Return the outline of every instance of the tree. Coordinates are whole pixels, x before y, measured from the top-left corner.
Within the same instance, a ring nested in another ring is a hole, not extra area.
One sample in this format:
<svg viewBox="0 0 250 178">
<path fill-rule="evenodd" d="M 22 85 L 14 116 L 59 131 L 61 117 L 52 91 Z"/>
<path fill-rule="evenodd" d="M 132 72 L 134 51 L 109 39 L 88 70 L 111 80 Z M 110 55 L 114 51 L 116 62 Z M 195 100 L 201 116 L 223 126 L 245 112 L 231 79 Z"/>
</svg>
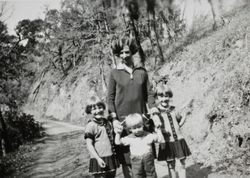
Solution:
<svg viewBox="0 0 250 178">
<path fill-rule="evenodd" d="M 55 68 L 62 72 L 65 77 L 70 70 L 77 66 L 81 61 L 92 60 L 86 57 L 92 52 L 94 60 L 103 58 L 105 51 L 109 50 L 109 41 L 111 40 L 114 33 L 113 29 L 117 28 L 110 22 L 114 19 L 114 14 L 112 13 L 111 4 L 107 1 L 101 1 L 97 0 L 91 1 L 87 1 L 73 0 L 75 1 L 63 0 L 62 3 L 62 7 L 60 11 L 56 10 L 50 10 L 46 12 L 45 19 L 45 30 L 46 32 L 45 37 L 46 45 L 44 45 L 44 55 L 50 59 L 50 64 Z M 94 55 L 96 54 L 101 54 L 98 56 Z M 98 49 L 100 51 L 95 51 Z"/>
<path fill-rule="evenodd" d="M 95 24 L 92 19 L 91 11 L 88 7 L 90 2 L 81 1 L 77 0 L 72 1 L 64 0 L 62 3 L 62 8 L 60 12 L 56 10 L 49 10 L 46 14 L 45 21 L 46 31 L 45 38 L 46 44 L 44 47 L 44 54 L 50 59 L 50 63 L 57 69 L 63 72 L 64 75 L 67 75 L 68 71 L 73 68 L 78 64 L 85 54 L 87 49 L 91 46 L 97 43 L 96 38 L 96 34 Z"/>
<path fill-rule="evenodd" d="M 0 74 L 0 122 L 2 126 L 2 137 L 6 146 L 6 150 L 9 151 L 10 149 L 10 141 L 8 138 L 7 125 L 4 119 L 3 114 L 4 110 L 2 110 L 2 106 L 7 107 L 12 111 L 18 111 L 20 106 L 24 103 L 27 97 L 29 88 L 29 83 L 33 76 L 30 72 L 30 69 L 26 66 L 28 61 L 27 60 L 26 51 L 31 49 L 27 49 L 19 43 L 21 40 L 15 36 L 8 34 L 6 25 L 0 20 L 0 41 L 1 39 L 0 48 L 0 69 L 1 67 Z"/>
<path fill-rule="evenodd" d="M 138 21 L 140 12 L 139 11 L 139 5 L 137 0 L 134 1 L 130 0 L 126 2 L 124 12 L 124 16 L 128 16 L 130 20 L 130 23 L 129 23 L 134 33 L 135 39 L 137 44 L 140 57 L 143 64 L 145 63 L 145 54 L 141 46 L 140 37 L 140 35 L 137 28 L 136 27 L 136 21 Z"/>
<path fill-rule="evenodd" d="M 0 19 L 3 23 L 4 22 L 11 17 L 12 13 L 13 13 L 13 9 L 7 1 L 0 1 Z"/>
<path fill-rule="evenodd" d="M 19 21 L 17 27 L 16 25 L 15 31 L 19 39 L 19 41 L 26 41 L 25 47 L 26 51 L 26 52 L 30 52 L 34 53 L 34 52 L 38 53 L 38 50 L 36 50 L 36 47 L 39 42 L 41 42 L 44 37 L 44 27 L 45 25 L 43 20 L 39 19 L 32 20 L 32 21 L 28 19 L 24 19 L 24 20 Z"/>
<path fill-rule="evenodd" d="M 0 76 L 0 92 L 1 96 L 0 101 L 1 104 L 6 104 L 12 107 L 16 107 L 14 103 L 16 103 L 11 99 L 16 98 L 18 98 L 18 96 L 14 96 L 17 94 L 16 87 L 18 87 L 20 79 L 21 68 L 21 62 L 23 57 L 22 54 L 23 50 L 22 46 L 18 45 L 19 41 L 13 36 L 8 35 L 6 25 L 2 22 L 0 20 L 0 37 L 1 41 L 0 48 L 0 69 L 1 67 Z"/>
<path fill-rule="evenodd" d="M 159 37 L 156 27 L 156 17 L 155 10 L 156 4 L 156 0 L 146 0 L 147 6 L 147 13 L 152 16 L 152 23 L 151 22 L 150 17 L 149 20 L 149 24 L 152 24 L 152 25 L 154 32 L 156 41 L 159 54 L 162 64 L 165 60 L 164 61 L 164 56 L 162 50 L 162 49 L 159 42 Z"/>
<path fill-rule="evenodd" d="M 221 14 L 220 10 L 221 11 L 222 10 L 218 7 L 222 6 L 222 4 L 221 0 L 218 1 L 217 3 L 213 0 L 208 0 L 209 5 L 210 5 L 213 18 L 213 30 L 216 30 L 219 26 L 219 24 L 224 25 L 225 21 L 222 15 Z"/>
<path fill-rule="evenodd" d="M 14 54 L 12 54 L 12 45 L 11 43 L 12 37 L 8 35 L 7 30 L 7 26 L 1 20 L 0 23 L 0 41 L 1 39 L 0 48 L 0 69 L 1 67 L 0 76 L 0 122 L 2 127 L 1 140 L 1 145 L 3 150 L 5 150 L 5 146 L 6 144 L 8 150 L 8 148 L 9 142 L 7 134 L 7 127 L 2 114 L 2 105 L 6 105 L 15 107 L 15 100 L 12 100 L 15 92 L 14 93 L 14 88 L 10 87 L 14 83 L 15 79 L 14 79 L 17 73 L 18 68 L 17 70 L 14 66 L 13 68 L 13 63 L 15 63 L 15 59 L 16 59 Z"/>
</svg>

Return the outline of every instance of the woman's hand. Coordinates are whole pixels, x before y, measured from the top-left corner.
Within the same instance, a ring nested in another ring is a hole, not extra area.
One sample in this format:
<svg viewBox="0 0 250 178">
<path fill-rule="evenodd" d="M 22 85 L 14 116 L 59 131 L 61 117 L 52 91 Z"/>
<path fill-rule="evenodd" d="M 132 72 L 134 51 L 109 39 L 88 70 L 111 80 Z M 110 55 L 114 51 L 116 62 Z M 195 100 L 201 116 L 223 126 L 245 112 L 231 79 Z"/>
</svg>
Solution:
<svg viewBox="0 0 250 178">
<path fill-rule="evenodd" d="M 98 164 L 101 168 L 105 168 L 106 167 L 106 163 L 100 158 L 97 159 Z"/>
</svg>

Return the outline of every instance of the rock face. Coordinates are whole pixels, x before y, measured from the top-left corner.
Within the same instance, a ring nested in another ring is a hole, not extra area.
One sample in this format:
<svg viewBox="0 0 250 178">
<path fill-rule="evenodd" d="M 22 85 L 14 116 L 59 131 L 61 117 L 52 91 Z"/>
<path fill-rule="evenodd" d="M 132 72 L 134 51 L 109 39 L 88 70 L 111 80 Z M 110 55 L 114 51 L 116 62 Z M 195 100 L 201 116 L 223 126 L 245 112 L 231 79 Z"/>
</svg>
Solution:
<svg viewBox="0 0 250 178">
<path fill-rule="evenodd" d="M 185 123 L 182 130 L 191 148 L 193 154 L 192 159 L 195 162 L 202 163 L 208 166 L 212 166 L 218 170 L 224 170 L 234 172 L 239 172 L 239 174 L 247 174 L 246 167 L 249 166 L 249 159 L 246 155 L 248 149 L 249 153 L 250 113 L 250 68 L 249 51 L 246 40 L 247 30 L 250 24 L 249 14 L 249 6 L 234 12 L 234 17 L 231 16 L 230 23 L 226 26 L 213 33 L 209 31 L 202 31 L 198 34 L 183 39 L 183 41 L 177 44 L 170 49 L 165 49 L 165 55 L 169 56 L 170 61 L 161 67 L 158 72 L 162 76 L 168 75 L 169 80 L 168 82 L 174 93 L 173 103 L 182 114 L 191 109 L 191 113 Z M 89 63 L 75 68 L 67 77 L 62 79 L 60 75 L 54 71 L 47 72 L 42 79 L 38 80 L 35 84 L 24 110 L 38 117 L 49 118 L 83 124 L 87 121 L 84 111 L 86 100 L 93 88 L 92 83 L 96 81 L 95 89 L 101 96 L 105 96 L 101 87 L 99 69 Z M 105 76 L 107 77 L 110 70 L 107 66 Z M 242 41 L 242 45 L 237 45 L 238 41 Z M 153 72 L 149 73 L 153 78 Z M 150 69 L 152 66 L 146 66 Z"/>
<path fill-rule="evenodd" d="M 78 124 L 83 124 L 87 122 L 87 117 L 85 113 L 85 104 L 88 96 L 92 94 L 95 89 L 99 95 L 103 95 L 102 90 L 99 83 L 97 83 L 101 81 L 96 80 L 99 70 L 95 67 L 91 67 L 87 64 L 77 68 L 65 78 L 62 80 L 60 74 L 56 71 L 49 71 L 44 75 L 42 79 L 37 80 L 37 83 L 35 83 L 27 103 L 24 109 L 27 113 L 33 114 L 37 118 L 47 118 L 64 121 L 70 122 Z M 97 82 L 94 89 L 92 85 L 93 82 Z"/>
<path fill-rule="evenodd" d="M 250 131 L 250 123 L 249 118 L 250 112 L 249 107 L 250 73 L 249 69 L 250 65 L 248 48 L 243 44 L 239 48 L 235 42 L 239 41 L 244 41 L 250 21 L 245 16 L 250 13 L 245 9 L 234 18 L 232 18 L 229 25 L 211 35 L 201 39 L 188 46 L 183 48 L 178 53 L 172 53 L 174 56 L 172 61 L 164 66 L 159 70 L 159 74 L 163 76 L 168 76 L 169 80 L 169 84 L 172 88 L 174 94 L 173 103 L 184 115 L 187 108 L 191 107 L 192 113 L 187 120 L 182 130 L 192 148 L 194 161 L 204 163 L 211 165 L 220 169 L 224 168 L 240 172 L 244 172 L 246 164 L 242 158 L 245 152 L 249 147 L 243 146 L 243 142 L 249 140 L 248 134 Z M 226 40 L 230 40 L 230 45 L 225 45 Z M 235 159 L 239 163 L 232 163 Z"/>
</svg>

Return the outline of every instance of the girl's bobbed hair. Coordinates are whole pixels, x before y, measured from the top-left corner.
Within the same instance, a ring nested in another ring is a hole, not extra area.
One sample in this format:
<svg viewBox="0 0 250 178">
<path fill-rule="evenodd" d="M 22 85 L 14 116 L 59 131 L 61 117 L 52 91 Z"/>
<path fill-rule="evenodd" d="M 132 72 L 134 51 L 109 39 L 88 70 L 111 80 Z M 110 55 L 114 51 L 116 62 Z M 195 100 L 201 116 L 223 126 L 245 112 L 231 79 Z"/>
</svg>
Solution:
<svg viewBox="0 0 250 178">
<path fill-rule="evenodd" d="M 174 97 L 173 96 L 173 93 L 171 89 L 168 85 L 163 83 L 159 83 L 159 85 L 158 83 L 155 89 L 155 95 L 156 97 L 157 93 L 162 93 L 160 92 L 168 93 L 170 98 Z"/>
<path fill-rule="evenodd" d="M 97 96 L 92 96 L 87 100 L 87 104 L 85 110 L 86 114 L 91 114 L 92 108 L 97 105 L 98 107 L 102 107 L 105 111 L 106 108 L 105 103 L 101 101 L 99 97 Z"/>
<path fill-rule="evenodd" d="M 125 46 L 128 46 L 131 53 L 131 55 L 133 55 L 138 51 L 138 47 L 134 39 L 127 37 L 121 37 L 123 38 L 119 38 L 112 41 L 111 45 L 112 51 L 114 55 L 119 57 L 122 50 Z"/>
</svg>

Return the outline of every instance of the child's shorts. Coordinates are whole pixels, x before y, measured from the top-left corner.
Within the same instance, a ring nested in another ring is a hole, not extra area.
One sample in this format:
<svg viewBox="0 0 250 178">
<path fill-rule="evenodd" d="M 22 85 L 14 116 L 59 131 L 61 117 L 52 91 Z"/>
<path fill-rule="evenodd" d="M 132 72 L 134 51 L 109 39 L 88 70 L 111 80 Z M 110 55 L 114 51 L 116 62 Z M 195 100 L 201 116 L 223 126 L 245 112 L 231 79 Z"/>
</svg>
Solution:
<svg viewBox="0 0 250 178">
<path fill-rule="evenodd" d="M 156 174 L 154 162 L 154 156 L 152 152 L 145 154 L 141 156 L 137 156 L 131 155 L 131 161 L 132 169 L 132 173 L 135 178 L 141 178 L 146 177 L 151 178 L 155 178 L 157 177 Z"/>
</svg>

